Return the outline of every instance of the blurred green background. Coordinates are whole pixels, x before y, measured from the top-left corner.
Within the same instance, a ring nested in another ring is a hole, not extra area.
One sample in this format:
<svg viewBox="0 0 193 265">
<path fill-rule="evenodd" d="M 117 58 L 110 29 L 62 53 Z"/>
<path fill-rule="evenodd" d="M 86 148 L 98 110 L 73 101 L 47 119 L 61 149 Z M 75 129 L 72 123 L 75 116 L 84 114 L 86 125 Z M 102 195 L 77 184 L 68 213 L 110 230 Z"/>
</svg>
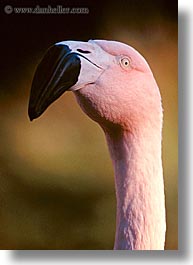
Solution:
<svg viewBox="0 0 193 265">
<path fill-rule="evenodd" d="M 0 249 L 113 249 L 115 226 L 115 207 L 116 203 L 114 185 L 113 171 L 103 133 L 100 127 L 83 114 L 76 103 L 72 93 L 67 93 L 58 100 L 36 121 L 30 123 L 27 114 L 28 101 L 32 79 L 36 67 L 45 50 L 55 42 L 68 39 L 78 40 L 99 39 L 109 39 L 122 41 L 134 47 L 144 55 L 151 67 L 160 88 L 163 100 L 164 116 L 163 139 L 163 160 L 166 200 L 167 222 L 166 249 L 178 249 L 178 243 L 178 163 L 177 158 L 178 154 L 177 77 L 177 1 L 154 0 L 133 0 L 112 2 L 106 1 L 101 4 L 88 1 L 82 1 L 78 4 L 73 1 L 19 1 L 2 1 L 1 2 L 1 52 L 0 117 Z M 53 8 L 58 4 L 64 7 L 89 7 L 89 15 L 56 15 L 4 14 L 3 7 L 8 4 L 15 7 L 34 7 L 38 5 L 45 7 L 50 4 Z"/>
</svg>

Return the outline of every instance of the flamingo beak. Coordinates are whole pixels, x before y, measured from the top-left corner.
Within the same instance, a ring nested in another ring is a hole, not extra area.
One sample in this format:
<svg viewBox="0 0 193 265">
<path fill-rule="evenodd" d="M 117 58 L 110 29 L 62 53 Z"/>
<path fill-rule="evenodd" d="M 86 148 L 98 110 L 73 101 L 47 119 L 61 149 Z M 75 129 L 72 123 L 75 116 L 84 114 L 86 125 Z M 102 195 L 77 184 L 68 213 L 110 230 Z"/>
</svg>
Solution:
<svg viewBox="0 0 193 265">
<path fill-rule="evenodd" d="M 80 89 L 88 84 L 94 83 L 98 78 L 104 69 L 99 65 L 94 62 L 95 59 L 89 58 L 89 55 L 95 53 L 92 41 L 90 42 L 65 41 L 56 44 L 47 50 L 42 60 L 38 66 L 35 73 L 32 84 L 29 102 L 28 113 L 31 121 L 37 118 L 56 100 L 66 91 L 69 90 L 74 91 Z M 96 49 L 101 50 L 101 49 L 98 45 L 94 44 L 97 48 Z M 97 57 L 98 53 L 94 56 Z"/>
</svg>

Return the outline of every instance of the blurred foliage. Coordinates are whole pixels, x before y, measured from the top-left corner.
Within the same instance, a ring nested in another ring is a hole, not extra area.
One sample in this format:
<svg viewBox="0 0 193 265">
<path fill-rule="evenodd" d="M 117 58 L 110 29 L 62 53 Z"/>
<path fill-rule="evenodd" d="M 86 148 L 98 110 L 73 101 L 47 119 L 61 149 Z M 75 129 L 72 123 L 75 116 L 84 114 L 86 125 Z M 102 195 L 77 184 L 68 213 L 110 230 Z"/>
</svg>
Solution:
<svg viewBox="0 0 193 265">
<path fill-rule="evenodd" d="M 58 100 L 36 121 L 30 123 L 27 114 L 27 109 L 30 87 L 35 69 L 43 53 L 51 44 L 63 39 L 79 39 L 86 40 L 90 38 L 112 39 L 127 43 L 141 52 L 150 64 L 161 91 L 164 111 L 163 144 L 163 161 L 165 185 L 167 218 L 167 226 L 166 249 L 178 249 L 178 185 L 177 181 L 178 171 L 178 157 L 177 75 L 177 1 L 123 1 L 123 6 L 107 2 L 102 6 L 90 3 L 83 3 L 90 8 L 90 15 L 60 16 L 44 15 L 40 16 L 26 15 L 9 15 L 1 14 L 3 28 L 1 34 L 5 52 L 2 56 L 2 72 L 0 92 L 0 240 L 0 249 L 113 249 L 115 226 L 115 207 L 116 203 L 114 186 L 113 171 L 107 148 L 103 134 L 99 126 L 92 121 L 81 112 L 72 94 L 68 92 Z M 16 1 L 9 1 L 9 5 L 16 6 Z M 28 5 L 21 1 L 20 6 Z M 54 7 L 56 2 L 49 1 Z M 35 0 L 31 6 L 35 6 Z M 45 0 L 42 5 L 46 6 Z M 70 1 L 71 5 L 77 6 Z M 36 3 L 41 4 L 41 0 Z M 65 5 L 68 6 L 68 0 Z"/>
</svg>

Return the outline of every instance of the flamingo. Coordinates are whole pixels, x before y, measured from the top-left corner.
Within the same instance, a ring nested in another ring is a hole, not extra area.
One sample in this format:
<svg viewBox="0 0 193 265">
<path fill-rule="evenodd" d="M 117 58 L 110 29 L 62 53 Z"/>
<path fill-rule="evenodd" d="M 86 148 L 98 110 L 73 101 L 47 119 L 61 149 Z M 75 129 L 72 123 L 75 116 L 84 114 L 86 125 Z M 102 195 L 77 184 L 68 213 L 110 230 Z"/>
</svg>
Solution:
<svg viewBox="0 0 193 265">
<path fill-rule="evenodd" d="M 161 153 L 162 127 L 163 112 L 160 92 L 149 65 L 141 54 L 129 45 L 117 41 L 97 40 L 89 40 L 88 42 L 78 41 L 62 41 L 49 48 L 36 70 L 31 89 L 28 112 L 31 121 L 39 116 L 58 98 L 66 91 L 73 91 L 78 103 L 83 111 L 93 120 L 97 122 L 104 132 L 107 142 L 115 173 L 116 207 L 116 229 L 114 250 L 163 250 L 165 242 L 166 223 L 164 186 Z"/>
</svg>

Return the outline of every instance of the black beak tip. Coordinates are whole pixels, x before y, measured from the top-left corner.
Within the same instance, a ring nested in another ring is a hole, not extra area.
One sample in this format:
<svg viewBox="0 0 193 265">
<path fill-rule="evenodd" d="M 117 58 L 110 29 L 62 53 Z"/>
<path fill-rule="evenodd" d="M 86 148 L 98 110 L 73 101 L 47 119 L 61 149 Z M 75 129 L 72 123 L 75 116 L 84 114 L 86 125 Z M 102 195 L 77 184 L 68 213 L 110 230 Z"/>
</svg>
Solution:
<svg viewBox="0 0 193 265">
<path fill-rule="evenodd" d="M 28 111 L 28 115 L 31 122 L 32 121 L 40 116 L 34 109 L 35 108 L 31 108 L 29 107 Z"/>
<path fill-rule="evenodd" d="M 30 122 L 31 120 L 31 122 L 35 119 L 29 116 Z"/>
<path fill-rule="evenodd" d="M 29 119 L 31 121 L 35 120 L 34 119 L 34 116 L 28 113 Z"/>
<path fill-rule="evenodd" d="M 56 100 L 66 91 L 71 87 L 77 83 L 80 72 L 81 66 L 81 62 L 79 56 L 75 53 L 71 53 L 71 49 L 66 45 L 53 45 L 47 52 L 38 66 L 36 70 L 32 84 L 30 95 L 28 111 L 29 119 L 31 121 L 37 118 Z"/>
</svg>

